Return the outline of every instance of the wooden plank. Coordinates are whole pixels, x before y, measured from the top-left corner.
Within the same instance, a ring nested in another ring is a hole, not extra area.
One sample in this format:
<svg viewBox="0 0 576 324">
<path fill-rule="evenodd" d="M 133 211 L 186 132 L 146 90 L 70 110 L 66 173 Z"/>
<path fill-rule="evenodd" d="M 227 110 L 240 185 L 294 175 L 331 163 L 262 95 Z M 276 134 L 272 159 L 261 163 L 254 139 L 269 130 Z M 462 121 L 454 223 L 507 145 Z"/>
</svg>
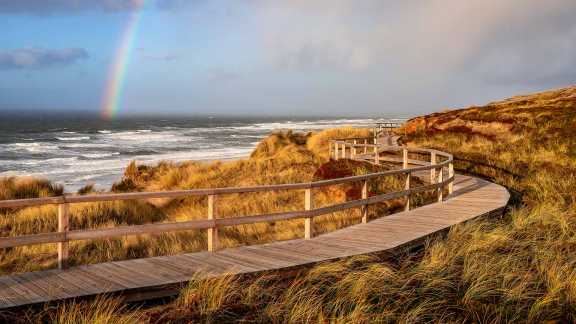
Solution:
<svg viewBox="0 0 576 324">
<path fill-rule="evenodd" d="M 61 299 L 73 297 L 77 295 L 78 291 L 72 287 L 65 284 L 67 283 L 59 279 L 59 278 L 53 275 L 52 271 L 37 271 L 33 272 L 23 273 L 19 278 L 37 287 L 42 290 L 46 294 L 43 296 L 47 296 L 51 299 Z"/>
<path fill-rule="evenodd" d="M 4 248 L 21 246 L 37 244 L 50 243 L 56 243 L 65 240 L 65 233 L 41 233 L 37 234 L 25 235 L 13 237 L 6 237 L 0 238 L 0 248 Z"/>
<path fill-rule="evenodd" d="M 147 284 L 152 284 L 156 281 L 148 275 L 142 277 L 139 273 L 135 273 L 132 271 L 124 269 L 116 265 L 116 262 L 110 262 L 108 263 L 102 263 L 98 265 L 97 271 L 102 273 L 104 275 L 110 280 L 113 280 L 128 288 L 137 288 Z"/>
<path fill-rule="evenodd" d="M 157 234 L 175 231 L 180 231 L 196 229 L 206 229 L 215 225 L 214 220 L 195 220 L 191 221 L 170 223 L 160 223 L 140 225 L 123 226 L 111 228 L 69 231 L 67 235 L 69 240 L 89 240 L 107 238 L 129 235 Z"/>
<path fill-rule="evenodd" d="M 307 263 L 312 262 L 313 258 L 308 255 L 301 254 L 294 251 L 276 250 L 269 247 L 271 246 L 253 246 L 249 247 L 244 247 L 259 255 L 265 255 L 274 258 L 283 260 L 297 264 L 303 264 Z"/>
<path fill-rule="evenodd" d="M 12 276 L 5 276 L 0 278 L 3 287 L 2 290 L 2 294 L 0 299 L 3 300 L 2 304 L 11 304 L 15 306 L 44 300 L 45 292 L 41 290 L 37 287 L 19 279 L 21 275 L 14 275 Z M 6 294 L 3 292 L 6 291 Z"/>
<path fill-rule="evenodd" d="M 252 259 L 256 259 L 268 263 L 271 269 L 275 269 L 287 267 L 290 267 L 298 263 L 296 261 L 288 258 L 283 258 L 277 255 L 272 255 L 266 252 L 265 250 L 258 246 L 250 247 L 251 246 L 246 246 L 238 250 L 236 256 L 238 257 L 242 257 L 248 260 Z"/>
<path fill-rule="evenodd" d="M 83 289 L 87 293 L 84 295 L 91 295 L 103 292 L 103 290 L 106 291 L 122 289 L 123 288 L 109 281 L 104 282 L 89 276 L 83 275 L 83 273 L 79 272 L 75 269 L 70 271 L 62 271 L 55 274 L 63 280 Z"/>
<path fill-rule="evenodd" d="M 208 255 L 204 253 L 191 253 L 177 256 L 173 256 L 179 262 L 186 266 L 190 266 L 191 269 L 194 269 L 194 273 L 198 273 L 217 274 L 224 272 L 229 268 L 231 264 L 237 265 L 236 263 L 228 263 L 224 261 L 219 257 L 219 253 L 215 252 Z M 238 264 L 238 268 L 247 268 L 239 265 Z"/>
<path fill-rule="evenodd" d="M 79 278 L 84 278 L 89 277 L 93 279 L 102 283 L 102 287 L 109 287 L 105 290 L 102 288 L 103 292 L 118 291 L 125 290 L 131 288 L 124 281 L 118 278 L 114 275 L 110 274 L 108 270 L 104 270 L 100 267 L 95 267 L 101 265 L 99 264 L 95 265 L 89 266 L 83 266 L 75 268 L 74 269 Z"/>
</svg>

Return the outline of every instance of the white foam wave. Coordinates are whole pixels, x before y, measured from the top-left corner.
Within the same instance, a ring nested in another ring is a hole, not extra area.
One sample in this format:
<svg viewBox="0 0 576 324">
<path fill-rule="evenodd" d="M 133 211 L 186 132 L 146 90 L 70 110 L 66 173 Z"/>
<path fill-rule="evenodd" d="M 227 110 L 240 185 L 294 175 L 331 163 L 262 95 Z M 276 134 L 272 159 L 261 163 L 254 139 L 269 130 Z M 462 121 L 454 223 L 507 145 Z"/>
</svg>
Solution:
<svg viewBox="0 0 576 324">
<path fill-rule="evenodd" d="M 108 130 L 98 130 L 98 133 L 105 134 L 109 134 L 113 132 L 109 130 Z"/>
<path fill-rule="evenodd" d="M 91 138 L 88 136 L 82 136 L 78 137 L 57 137 L 55 138 L 61 141 L 75 141 L 88 140 Z"/>
<path fill-rule="evenodd" d="M 53 151 L 58 150 L 58 146 L 46 143 L 38 142 L 31 142 L 29 143 L 18 143 L 4 144 L 0 145 L 0 148 L 4 148 L 7 151 L 19 152 L 40 153 L 44 153 Z"/>
<path fill-rule="evenodd" d="M 82 154 L 81 156 L 85 158 L 95 159 L 113 156 L 121 154 L 118 152 L 113 152 L 111 153 L 98 153 Z"/>
<path fill-rule="evenodd" d="M 61 144 L 61 147 L 70 148 L 93 148 L 98 149 L 109 148 L 113 146 L 111 144 L 99 143 L 64 143 L 66 144 Z"/>
<path fill-rule="evenodd" d="M 183 134 L 172 132 L 157 132 L 129 131 L 120 132 L 107 134 L 106 133 L 106 137 L 112 140 L 120 141 L 135 142 L 142 142 L 148 144 L 151 142 L 167 143 L 168 142 L 180 142 L 189 141 L 197 139 L 197 137 L 186 136 Z"/>
</svg>

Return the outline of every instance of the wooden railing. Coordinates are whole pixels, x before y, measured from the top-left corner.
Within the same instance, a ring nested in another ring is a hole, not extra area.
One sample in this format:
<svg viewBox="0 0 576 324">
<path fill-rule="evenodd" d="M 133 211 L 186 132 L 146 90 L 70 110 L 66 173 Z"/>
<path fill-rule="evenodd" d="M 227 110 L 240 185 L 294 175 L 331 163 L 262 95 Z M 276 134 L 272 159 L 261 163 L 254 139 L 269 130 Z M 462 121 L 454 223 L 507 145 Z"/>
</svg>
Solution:
<svg viewBox="0 0 576 324">
<path fill-rule="evenodd" d="M 401 122 L 393 122 L 389 121 L 387 122 L 377 122 L 373 129 L 374 142 L 378 138 L 383 135 L 392 133 L 395 130 L 405 125 Z"/>
<path fill-rule="evenodd" d="M 403 164 L 401 169 L 335 179 L 303 183 L 270 185 L 247 187 L 217 188 L 154 192 L 114 193 L 90 195 L 66 195 L 42 198 L 0 201 L 0 208 L 16 208 L 54 204 L 58 204 L 58 232 L 52 232 L 0 238 L 0 248 L 6 248 L 36 244 L 57 243 L 58 249 L 58 268 L 65 268 L 69 255 L 69 241 L 90 240 L 130 235 L 155 234 L 196 229 L 208 231 L 208 251 L 217 251 L 219 243 L 218 229 L 224 227 L 303 218 L 305 227 L 304 238 L 309 239 L 314 236 L 314 218 L 318 216 L 354 208 L 361 208 L 362 222 L 368 222 L 368 206 L 389 200 L 406 197 L 405 209 L 410 210 L 410 196 L 416 193 L 433 190 L 438 192 L 438 201 L 443 201 L 443 191 L 447 186 L 449 195 L 452 191 L 453 176 L 452 155 L 436 150 L 401 147 L 389 147 L 372 143 L 372 139 L 351 139 L 330 141 L 330 154 L 333 159 L 349 158 L 379 164 L 383 161 L 397 162 Z M 73 230 L 69 229 L 69 206 L 76 203 L 99 202 L 141 199 L 186 197 L 184 196 L 208 196 L 207 219 L 168 223 L 156 223 L 140 225 L 121 226 L 108 228 Z M 282 190 L 304 190 L 304 210 L 228 218 L 219 218 L 216 211 L 217 197 L 221 195 L 243 193 L 267 192 Z M 314 189 L 347 183 L 362 183 L 362 198 L 329 206 L 316 208 L 314 204 Z M 404 190 L 388 193 L 369 196 L 368 183 L 382 176 L 406 175 Z M 414 187 L 410 186 L 410 179 L 415 172 L 430 171 L 431 180 L 430 184 Z M 410 158 L 408 154 L 430 156 L 429 162 Z M 390 158 L 390 152 L 402 152 L 402 158 Z M 448 169 L 448 177 L 444 179 L 442 170 Z"/>
</svg>

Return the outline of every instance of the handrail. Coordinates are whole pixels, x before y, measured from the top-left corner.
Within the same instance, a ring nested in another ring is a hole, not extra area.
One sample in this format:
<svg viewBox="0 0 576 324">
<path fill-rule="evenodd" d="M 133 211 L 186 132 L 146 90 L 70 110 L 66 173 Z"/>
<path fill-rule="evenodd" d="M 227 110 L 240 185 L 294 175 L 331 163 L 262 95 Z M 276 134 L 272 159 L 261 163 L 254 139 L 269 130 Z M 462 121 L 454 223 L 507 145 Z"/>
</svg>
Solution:
<svg viewBox="0 0 576 324">
<path fill-rule="evenodd" d="M 451 195 L 454 178 L 452 155 L 438 150 L 395 146 L 387 146 L 380 144 L 367 144 L 370 139 L 360 138 L 365 144 L 358 143 L 358 138 L 330 140 L 329 145 L 331 159 L 348 158 L 378 164 L 382 161 L 389 161 L 390 157 L 380 156 L 384 152 L 403 151 L 402 160 L 392 159 L 391 162 L 402 162 L 402 169 L 392 170 L 348 177 L 311 182 L 243 187 L 213 188 L 155 192 L 116 193 L 89 195 L 67 195 L 52 197 L 0 201 L 0 208 L 26 207 L 53 204 L 58 204 L 58 232 L 34 234 L 0 238 L 0 248 L 5 248 L 35 244 L 58 243 L 58 268 L 65 268 L 68 257 L 68 242 L 76 240 L 88 240 L 130 235 L 152 234 L 195 229 L 208 229 L 209 251 L 218 250 L 218 228 L 223 227 L 295 219 L 305 219 L 305 238 L 313 237 L 313 217 L 358 207 L 362 208 L 362 221 L 367 222 L 367 209 L 369 205 L 397 198 L 406 198 L 405 210 L 410 210 L 410 196 L 415 193 L 432 190 L 438 192 L 438 201 L 443 201 L 443 192 L 447 186 Z M 69 204 L 74 203 L 98 202 L 124 200 L 181 197 L 183 196 L 208 196 L 208 219 L 168 223 L 157 223 L 82 230 L 69 230 Z M 305 190 L 305 206 L 304 210 L 228 218 L 217 218 L 215 214 L 215 197 L 223 194 L 263 192 L 280 190 Z M 312 189 L 352 182 L 362 182 L 363 186 L 361 199 L 336 204 L 324 207 L 314 208 Z M 407 175 L 404 190 L 368 197 L 368 180 L 390 175 Z M 412 188 L 409 183 L 413 173 L 428 170 L 431 174 L 430 184 Z M 430 154 L 430 161 L 410 160 L 408 154 Z M 442 170 L 448 166 L 448 177 L 444 179 Z M 438 156 L 445 158 L 443 162 L 436 161 Z M 422 165 L 409 168 L 410 164 Z M 357 153 L 360 149 L 365 153 Z"/>
</svg>

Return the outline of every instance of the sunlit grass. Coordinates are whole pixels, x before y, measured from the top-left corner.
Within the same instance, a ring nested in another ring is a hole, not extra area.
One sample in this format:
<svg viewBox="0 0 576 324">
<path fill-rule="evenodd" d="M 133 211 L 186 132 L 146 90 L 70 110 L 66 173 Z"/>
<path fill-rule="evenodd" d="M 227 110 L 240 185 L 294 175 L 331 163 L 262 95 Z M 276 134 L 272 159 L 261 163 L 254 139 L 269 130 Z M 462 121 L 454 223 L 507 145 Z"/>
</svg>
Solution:
<svg viewBox="0 0 576 324">
<path fill-rule="evenodd" d="M 135 312 L 143 322 L 222 322 L 241 321 L 269 323 L 335 322 L 340 323 L 397 322 L 407 323 L 426 322 L 456 323 L 473 322 L 543 322 L 568 323 L 576 321 L 576 208 L 574 204 L 574 189 L 576 185 L 576 160 L 575 131 L 572 126 L 576 124 L 576 90 L 569 89 L 530 97 L 520 97 L 483 107 L 450 111 L 414 120 L 408 124 L 404 140 L 408 145 L 430 147 L 453 152 L 457 160 L 457 169 L 487 177 L 514 190 L 515 204 L 503 217 L 475 220 L 453 227 L 445 238 L 432 239 L 418 254 L 408 253 L 393 257 L 361 256 L 320 264 L 311 269 L 293 273 L 270 273 L 251 278 L 224 277 L 206 280 L 193 280 L 174 302 Z M 143 170 L 143 175 L 134 175 L 137 190 L 190 187 L 206 184 L 221 171 L 233 185 L 282 181 L 271 171 L 291 166 L 305 172 L 285 171 L 286 179 L 308 181 L 318 165 L 304 155 L 325 162 L 325 140 L 312 137 L 307 140 L 307 152 L 296 146 L 284 149 L 269 142 L 265 152 L 286 153 L 285 159 L 269 159 L 266 153 L 254 160 L 202 167 L 192 163 L 175 167 L 166 165 L 163 172 Z M 177 207 L 181 203 L 203 205 L 200 201 L 161 202 L 170 217 L 187 218 L 190 209 Z M 319 200 L 331 198 L 348 199 L 353 187 L 319 194 Z M 240 164 L 258 180 L 249 180 L 232 176 Z M 282 197 L 300 206 L 302 196 Z M 270 228 L 247 230 L 238 234 L 263 233 Z M 457 127 L 445 127 L 448 122 L 457 119 Z M 234 210 L 222 209 L 222 215 L 234 215 Z M 301 228 L 299 224 L 291 230 L 300 236 Z M 195 170 L 206 170 L 196 179 Z M 124 310 L 121 315 L 133 316 L 132 312 Z M 163 179 L 164 172 L 170 172 L 169 178 Z"/>
</svg>

